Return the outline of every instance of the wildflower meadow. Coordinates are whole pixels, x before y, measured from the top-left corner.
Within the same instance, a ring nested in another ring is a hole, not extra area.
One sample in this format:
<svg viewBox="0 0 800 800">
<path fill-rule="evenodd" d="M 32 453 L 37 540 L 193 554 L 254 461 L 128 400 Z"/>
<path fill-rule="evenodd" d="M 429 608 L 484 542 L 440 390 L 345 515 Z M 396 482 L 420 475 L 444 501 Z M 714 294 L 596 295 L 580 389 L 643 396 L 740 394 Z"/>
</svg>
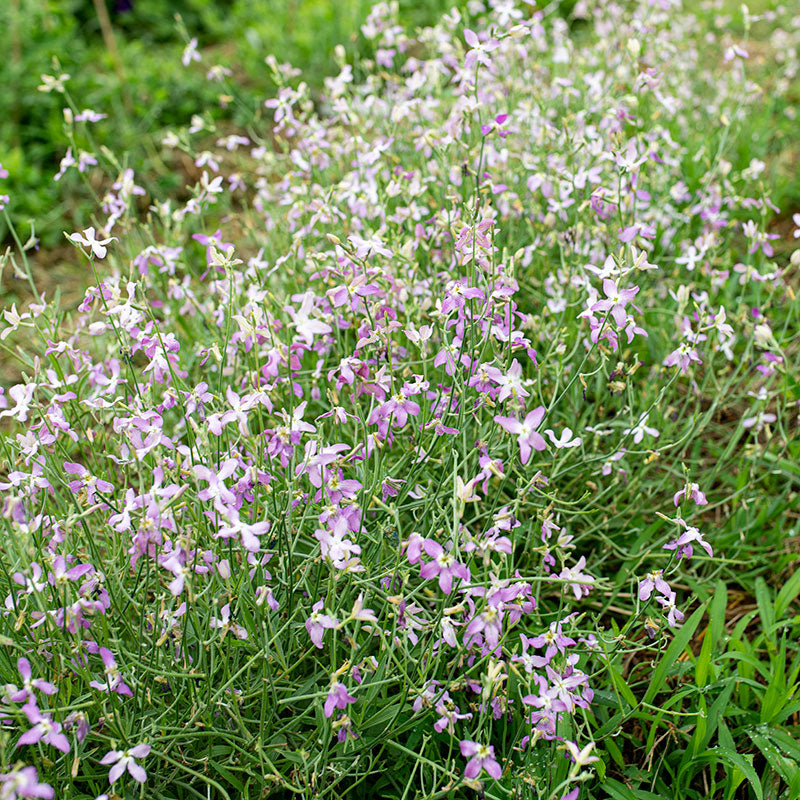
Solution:
<svg viewBox="0 0 800 800">
<path fill-rule="evenodd" d="M 485 798 L 516 800 L 797 800 L 800 796 L 800 197 L 800 8 L 789 2 L 750 9 L 721 1 L 531 2 L 472 0 L 441 8 L 426 24 L 410 23 L 402 3 L 363 3 L 359 25 L 332 51 L 329 74 L 308 76 L 276 51 L 259 54 L 263 93 L 179 18 L 170 57 L 189 81 L 206 83 L 220 98 L 153 135 L 142 159 L 102 134 L 116 116 L 108 107 L 87 108 L 66 59 L 43 61 L 35 101 L 59 112 L 53 178 L 74 208 L 49 249 L 15 207 L 21 186 L 0 166 L 0 213 L 3 218 L 0 423 L 0 799 Z"/>
</svg>

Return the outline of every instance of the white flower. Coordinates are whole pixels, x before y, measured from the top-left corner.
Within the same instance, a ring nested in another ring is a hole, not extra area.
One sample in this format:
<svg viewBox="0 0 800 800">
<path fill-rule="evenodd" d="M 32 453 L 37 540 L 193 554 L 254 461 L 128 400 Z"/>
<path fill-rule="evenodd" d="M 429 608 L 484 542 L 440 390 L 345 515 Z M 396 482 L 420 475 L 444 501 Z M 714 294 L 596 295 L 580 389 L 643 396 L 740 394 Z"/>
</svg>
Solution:
<svg viewBox="0 0 800 800">
<path fill-rule="evenodd" d="M 200 61 L 201 57 L 197 50 L 197 46 L 198 42 L 196 38 L 192 38 L 185 48 L 182 55 L 182 64 L 185 66 L 189 66 L 194 61 Z"/>
<path fill-rule="evenodd" d="M 578 746 L 573 741 L 564 741 L 564 747 L 568 752 L 575 764 L 580 767 L 599 760 L 598 756 L 590 755 L 594 747 L 594 742 L 589 742 L 584 748 L 579 750 Z"/>
<path fill-rule="evenodd" d="M 626 428 L 623 432 L 624 435 L 633 434 L 633 441 L 637 444 L 641 442 L 645 433 L 653 437 L 659 437 L 659 432 L 658 430 L 647 425 L 648 415 L 650 414 L 646 413 L 641 416 L 636 425 L 632 428 Z"/>
<path fill-rule="evenodd" d="M 116 237 L 101 239 L 96 238 L 96 233 L 94 227 L 89 227 L 81 233 L 73 233 L 67 236 L 69 240 L 76 244 L 82 245 L 90 249 L 95 256 L 102 259 L 106 256 L 107 250 L 106 245 L 113 240 L 116 240 Z"/>
<path fill-rule="evenodd" d="M 6 328 L 0 333 L 0 340 L 4 340 L 9 335 L 19 327 L 24 320 L 30 319 L 31 315 L 27 311 L 21 314 L 17 313 L 16 304 L 12 304 L 11 309 L 6 309 L 3 311 L 3 315 L 10 326 Z"/>
<path fill-rule="evenodd" d="M 565 427 L 561 433 L 560 438 L 557 438 L 554 432 L 550 429 L 546 429 L 545 433 L 557 449 L 572 448 L 580 446 L 582 442 L 582 437 L 577 437 L 573 438 L 573 432 L 569 427 Z"/>
<path fill-rule="evenodd" d="M 54 91 L 60 93 L 64 93 L 64 83 L 70 78 L 70 74 L 62 73 L 58 77 L 42 74 L 41 77 L 43 83 L 36 88 L 42 92 L 49 93 Z"/>
</svg>

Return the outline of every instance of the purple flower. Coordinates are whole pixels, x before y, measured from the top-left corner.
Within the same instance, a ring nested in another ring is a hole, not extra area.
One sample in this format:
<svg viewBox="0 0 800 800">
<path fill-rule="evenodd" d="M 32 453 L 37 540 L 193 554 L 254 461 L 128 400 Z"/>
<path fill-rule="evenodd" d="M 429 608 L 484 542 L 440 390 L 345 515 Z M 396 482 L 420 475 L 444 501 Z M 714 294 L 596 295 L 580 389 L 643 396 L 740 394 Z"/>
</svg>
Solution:
<svg viewBox="0 0 800 800">
<path fill-rule="evenodd" d="M 221 618 L 212 617 L 209 624 L 211 628 L 220 630 L 220 638 L 223 640 L 229 631 L 233 632 L 236 637 L 242 640 L 249 638 L 248 631 L 244 628 L 231 620 L 231 614 L 230 603 L 226 603 L 221 609 Z"/>
<path fill-rule="evenodd" d="M 346 709 L 348 704 L 356 702 L 356 698 L 349 694 L 344 684 L 338 681 L 334 681 L 331 685 L 329 692 L 324 705 L 324 715 L 329 718 L 332 714 L 335 708 L 342 710 Z"/>
<path fill-rule="evenodd" d="M 336 731 L 337 739 L 338 743 L 343 743 L 349 736 L 353 739 L 358 739 L 359 735 L 352 729 L 352 720 L 345 714 L 340 714 L 336 721 L 332 725 L 332 729 Z"/>
<path fill-rule="evenodd" d="M 663 578 L 663 570 L 657 569 L 647 574 L 644 579 L 639 580 L 638 596 L 641 602 L 646 602 L 652 594 L 654 588 L 660 593 L 668 597 L 672 591 L 669 585 Z"/>
<path fill-rule="evenodd" d="M 198 41 L 197 38 L 192 38 L 184 49 L 181 59 L 183 66 L 189 66 L 194 61 L 200 61 L 201 57 L 197 50 Z"/>
<path fill-rule="evenodd" d="M 391 396 L 389 400 L 382 405 L 379 410 L 380 416 L 387 419 L 392 419 L 394 427 L 399 428 L 403 428 L 407 423 L 409 415 L 417 417 L 420 413 L 420 406 L 405 395 L 405 386 L 404 389 Z"/>
<path fill-rule="evenodd" d="M 595 745 L 594 742 L 589 742 L 584 748 L 580 749 L 577 744 L 569 740 L 565 740 L 564 745 L 567 752 L 574 763 L 579 766 L 585 766 L 589 764 L 600 760 L 599 757 L 592 755 L 592 751 Z"/>
<path fill-rule="evenodd" d="M 562 633 L 562 621 L 552 621 L 547 632 L 538 636 L 526 639 L 528 644 L 536 648 L 540 648 L 545 647 L 545 658 L 549 661 L 558 653 L 564 654 L 566 647 L 574 646 L 576 644 L 575 640 L 567 636 Z"/>
<path fill-rule="evenodd" d="M 76 581 L 88 573 L 93 571 L 92 565 L 87 563 L 79 564 L 68 570 L 66 561 L 64 557 L 60 555 L 53 558 L 52 570 L 48 575 L 49 582 L 54 586 L 62 586 L 69 581 Z"/>
<path fill-rule="evenodd" d="M 466 637 L 470 644 L 474 638 L 481 634 L 487 645 L 493 649 L 497 647 L 502 634 L 503 612 L 490 604 L 482 613 L 475 615 L 466 628 Z"/>
<path fill-rule="evenodd" d="M 608 278 L 603 281 L 603 291 L 607 298 L 594 303 L 591 307 L 591 312 L 600 311 L 610 311 L 612 316 L 619 327 L 624 328 L 627 322 L 627 312 L 624 310 L 627 303 L 632 301 L 639 291 L 639 287 L 635 287 L 622 290 L 618 289 L 616 282 Z"/>
<path fill-rule="evenodd" d="M 461 714 L 458 706 L 455 704 L 446 690 L 443 695 L 436 705 L 435 709 L 437 714 L 439 714 L 439 718 L 434 725 L 434 729 L 438 732 L 442 732 L 446 728 L 453 735 L 455 731 L 455 723 L 459 721 L 472 718 L 472 713 Z"/>
<path fill-rule="evenodd" d="M 545 667 L 547 678 L 555 691 L 555 696 L 564 706 L 567 711 L 571 712 L 576 705 L 586 704 L 575 691 L 579 687 L 587 682 L 587 676 L 583 673 L 574 671 L 572 667 L 567 667 L 566 671 L 562 674 L 553 669 L 549 665 Z"/>
<path fill-rule="evenodd" d="M 467 52 L 464 63 L 465 69 L 470 70 L 476 63 L 487 66 L 491 63 L 487 54 L 500 46 L 500 42 L 494 39 L 481 43 L 476 33 L 469 29 L 465 29 L 464 34 L 465 40 L 471 49 Z"/>
<path fill-rule="evenodd" d="M 434 366 L 439 367 L 444 366 L 447 375 L 453 376 L 457 368 L 459 356 L 462 345 L 462 341 L 460 337 L 455 337 L 452 342 L 443 346 L 434 358 Z"/>
<path fill-rule="evenodd" d="M 68 739 L 62 732 L 62 727 L 60 723 L 54 721 L 50 715 L 43 715 L 34 703 L 28 703 L 21 708 L 33 726 L 20 737 L 17 746 L 35 743 L 41 741 L 54 747 L 64 753 L 69 752 L 70 748 Z"/>
<path fill-rule="evenodd" d="M 48 695 L 52 695 L 56 693 L 57 689 L 53 683 L 37 678 L 32 680 L 32 672 L 30 663 L 26 657 L 19 657 L 17 664 L 19 673 L 23 680 L 23 685 L 21 690 L 9 695 L 9 699 L 14 702 L 35 701 L 34 688 Z"/>
<path fill-rule="evenodd" d="M 568 586 L 572 589 L 576 599 L 578 599 L 590 593 L 590 584 L 594 583 L 595 578 L 583 572 L 582 571 L 586 564 L 585 556 L 581 556 L 574 566 L 570 568 L 565 567 L 557 576 L 563 581 L 569 581 Z"/>
<path fill-rule="evenodd" d="M 207 482 L 208 486 L 197 493 L 198 499 L 203 501 L 212 500 L 217 511 L 226 516 L 231 516 L 228 507 L 236 504 L 236 496 L 226 487 L 225 482 L 235 471 L 240 466 L 236 459 L 231 458 L 226 460 L 218 472 L 199 464 L 194 466 L 194 473 L 198 479 Z"/>
<path fill-rule="evenodd" d="M 500 403 L 510 397 L 517 399 L 521 399 L 526 397 L 530 394 L 524 389 L 522 382 L 522 368 L 517 359 L 514 359 L 507 373 L 503 375 L 498 371 L 497 375 L 489 369 L 486 370 L 487 377 L 497 383 L 500 388 L 497 399 Z"/>
<path fill-rule="evenodd" d="M 480 774 L 481 770 L 485 770 L 492 778 L 499 779 L 502 774 L 502 768 L 495 758 L 494 747 L 481 744 L 468 740 L 463 740 L 459 743 L 462 756 L 469 758 L 464 773 L 466 778 L 471 779 L 475 778 Z"/>
<path fill-rule="evenodd" d="M 358 557 L 361 552 L 361 547 L 345 537 L 349 531 L 348 523 L 346 518 L 340 517 L 336 522 L 333 530 L 318 529 L 313 536 L 319 541 L 323 558 L 329 559 L 335 568 L 339 569 L 356 568 L 358 563 Z"/>
<path fill-rule="evenodd" d="M 428 580 L 438 576 L 439 588 L 446 594 L 451 594 L 453 586 L 453 579 L 457 577 L 464 581 L 470 581 L 470 572 L 466 566 L 458 562 L 452 554 L 448 552 L 438 543 L 431 539 L 426 539 L 423 544 L 424 551 L 434 560 L 425 563 L 421 566 L 420 573 L 422 578 Z"/>
<path fill-rule="evenodd" d="M 27 766 L 5 774 L 0 774 L 0 797 L 4 800 L 17 800 L 17 798 L 40 798 L 47 800 L 54 798 L 54 790 L 49 784 L 39 783 L 37 769 L 32 766 Z"/>
<path fill-rule="evenodd" d="M 684 618 L 684 614 L 677 608 L 675 603 L 676 597 L 675 593 L 671 591 L 667 596 L 657 598 L 657 602 L 662 605 L 667 613 L 667 620 L 669 625 L 674 628 L 678 627 Z"/>
<path fill-rule="evenodd" d="M 113 487 L 111 483 L 91 475 L 85 467 L 77 463 L 69 462 L 64 462 L 64 468 L 65 472 L 72 475 L 75 475 L 80 479 L 71 481 L 68 485 L 71 491 L 76 494 L 82 489 L 86 490 L 88 503 L 96 503 L 96 491 L 107 494 L 113 491 Z"/>
<path fill-rule="evenodd" d="M 402 546 L 409 564 L 415 564 L 420 562 L 423 545 L 426 540 L 417 532 L 412 532 L 410 535 L 408 540 L 404 542 Z"/>
<path fill-rule="evenodd" d="M 226 398 L 230 408 L 224 412 L 211 415 L 207 421 L 209 430 L 216 436 L 220 436 L 225 425 L 233 421 L 237 422 L 240 434 L 244 437 L 250 436 L 247 424 L 249 411 L 257 404 L 252 397 L 241 398 L 229 386 L 226 390 Z"/>
<path fill-rule="evenodd" d="M 138 783 L 145 783 L 147 778 L 146 771 L 134 760 L 145 758 L 151 752 L 151 746 L 146 744 L 140 744 L 124 751 L 110 750 L 99 762 L 104 765 L 114 764 L 109 773 L 109 784 L 114 784 L 126 770 Z"/>
<path fill-rule="evenodd" d="M 774 423 L 777 418 L 775 414 L 769 413 L 761 412 L 757 413 L 757 415 L 743 419 L 742 424 L 745 429 L 755 427 L 756 432 L 763 429 L 764 425 Z"/>
<path fill-rule="evenodd" d="M 545 409 L 542 405 L 527 414 L 524 420 L 520 421 L 512 417 L 500 416 L 495 416 L 494 421 L 513 435 L 517 435 L 521 453 L 521 462 L 524 466 L 529 460 L 532 448 L 540 452 L 546 448 L 545 440 L 536 430 L 544 418 Z"/>
<path fill-rule="evenodd" d="M 284 308 L 292 318 L 292 323 L 298 335 L 304 339 L 305 343 L 309 345 L 313 344 L 314 336 L 327 334 L 332 332 L 331 326 L 312 315 L 315 305 L 316 298 L 312 293 L 308 292 L 300 296 L 301 304 L 297 309 L 290 305 Z"/>
<path fill-rule="evenodd" d="M 113 655 L 109 649 L 103 647 L 98 650 L 104 665 L 105 682 L 95 681 L 90 681 L 90 686 L 102 692 L 114 692 L 120 695 L 129 696 L 133 696 L 132 690 L 123 680 Z"/>
<path fill-rule="evenodd" d="M 674 495 L 674 504 L 676 508 L 687 495 L 698 505 L 704 505 L 708 504 L 707 498 L 696 482 L 689 484 Z"/>
<path fill-rule="evenodd" d="M 705 540 L 699 530 L 695 527 L 691 527 L 682 519 L 678 519 L 677 522 L 685 528 L 684 533 L 664 546 L 664 549 L 675 550 L 677 559 L 684 557 L 691 558 L 693 554 L 692 542 L 697 542 L 707 553 L 709 557 L 713 557 L 713 551 L 711 547 Z"/>
<path fill-rule="evenodd" d="M 72 712 L 65 720 L 64 725 L 64 730 L 76 729 L 76 737 L 79 743 L 83 742 L 90 731 L 90 727 L 86 713 L 82 711 Z"/>
<path fill-rule="evenodd" d="M 335 617 L 322 613 L 324 605 L 324 599 L 321 599 L 312 606 L 312 612 L 309 618 L 305 621 L 305 626 L 312 641 L 316 647 L 322 649 L 323 646 L 322 641 L 325 629 L 337 628 L 339 622 Z"/>
<path fill-rule="evenodd" d="M 681 373 L 686 373 L 692 362 L 697 363 L 703 363 L 693 343 L 689 341 L 684 341 L 662 361 L 664 366 L 677 366 Z"/>
</svg>

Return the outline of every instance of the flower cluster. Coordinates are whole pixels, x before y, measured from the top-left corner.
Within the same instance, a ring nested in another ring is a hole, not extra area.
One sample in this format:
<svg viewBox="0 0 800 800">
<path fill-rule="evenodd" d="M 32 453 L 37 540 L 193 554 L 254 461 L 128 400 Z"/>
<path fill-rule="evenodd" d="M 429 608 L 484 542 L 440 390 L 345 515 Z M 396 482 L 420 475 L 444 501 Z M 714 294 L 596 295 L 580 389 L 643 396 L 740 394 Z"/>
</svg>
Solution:
<svg viewBox="0 0 800 800">
<path fill-rule="evenodd" d="M 290 66 L 267 59 L 278 88 L 264 103 L 269 127 L 220 137 L 202 116 L 164 139 L 165 149 L 186 153 L 200 177 L 185 197 L 148 197 L 130 169 L 116 174 L 91 226 L 66 236 L 93 279 L 77 309 L 38 297 L 23 313 L 6 309 L 2 340 L 27 343 L 26 377 L 0 396 L 3 421 L 4 633 L 22 654 L 0 700 L 0 714 L 28 765 L 1 774 L 3 797 L 53 797 L 70 775 L 80 783 L 109 766 L 108 781 L 147 781 L 147 773 L 184 778 L 205 796 L 252 775 L 293 794 L 380 778 L 392 759 L 420 755 L 415 767 L 444 788 L 506 778 L 544 787 L 541 796 L 575 798 L 592 773 L 597 690 L 617 686 L 620 654 L 661 647 L 693 601 L 677 573 L 702 570 L 717 546 L 703 515 L 724 500 L 692 468 L 692 448 L 720 398 L 751 361 L 759 387 L 738 430 L 751 447 L 769 440 L 782 410 L 786 356 L 770 318 L 791 289 L 772 262 L 774 235 L 764 227 L 771 204 L 752 169 L 735 170 L 721 141 L 714 157 L 697 158 L 689 132 L 759 99 L 741 74 L 744 50 L 709 67 L 695 16 L 666 1 L 599 5 L 590 18 L 593 47 L 576 44 L 561 16 L 494 0 L 409 37 L 391 4 L 376 4 L 361 32 L 372 50 L 357 66 L 345 59 L 318 99 Z M 618 553 L 635 542 L 636 573 L 625 572 Z M 187 69 L 201 58 L 193 38 L 181 57 Z M 214 772 L 217 749 L 231 762 Z M 734 237 L 747 241 L 739 263 Z"/>
</svg>

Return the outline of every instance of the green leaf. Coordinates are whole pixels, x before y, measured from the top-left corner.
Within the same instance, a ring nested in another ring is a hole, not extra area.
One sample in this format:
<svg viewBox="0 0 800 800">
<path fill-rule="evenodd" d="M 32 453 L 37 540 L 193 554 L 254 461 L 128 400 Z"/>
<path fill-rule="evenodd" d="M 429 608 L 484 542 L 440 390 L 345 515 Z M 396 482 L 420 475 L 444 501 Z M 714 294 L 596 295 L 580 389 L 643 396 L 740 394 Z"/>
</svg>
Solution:
<svg viewBox="0 0 800 800">
<path fill-rule="evenodd" d="M 775 608 L 773 607 L 771 595 L 768 586 L 763 578 L 759 577 L 755 583 L 755 592 L 759 615 L 761 619 L 764 633 L 770 643 L 774 643 Z"/>
<path fill-rule="evenodd" d="M 778 593 L 775 603 L 775 615 L 777 619 L 782 620 L 791 604 L 800 593 L 800 569 L 798 569 L 785 583 Z"/>
<path fill-rule="evenodd" d="M 648 791 L 636 788 L 631 788 L 613 779 L 608 779 L 602 783 L 603 788 L 613 800 L 664 800 L 663 795 L 658 795 Z"/>
<path fill-rule="evenodd" d="M 797 790 L 800 786 L 800 767 L 796 761 L 780 751 L 777 744 L 771 735 L 762 733 L 759 729 L 746 731 L 748 735 L 770 766 L 793 790 L 793 796 L 797 796 Z"/>
<path fill-rule="evenodd" d="M 721 746 L 708 750 L 698 756 L 696 760 L 707 760 L 712 761 L 723 760 L 740 772 L 752 787 L 756 800 L 763 800 L 763 788 L 759 778 L 751 762 L 744 756 L 732 749 Z"/>
<path fill-rule="evenodd" d="M 678 631 L 662 657 L 644 697 L 643 702 L 651 702 L 664 685 L 670 668 L 674 666 L 679 656 L 683 653 L 692 637 L 702 618 L 705 611 L 705 602 L 696 610 Z"/>
</svg>

